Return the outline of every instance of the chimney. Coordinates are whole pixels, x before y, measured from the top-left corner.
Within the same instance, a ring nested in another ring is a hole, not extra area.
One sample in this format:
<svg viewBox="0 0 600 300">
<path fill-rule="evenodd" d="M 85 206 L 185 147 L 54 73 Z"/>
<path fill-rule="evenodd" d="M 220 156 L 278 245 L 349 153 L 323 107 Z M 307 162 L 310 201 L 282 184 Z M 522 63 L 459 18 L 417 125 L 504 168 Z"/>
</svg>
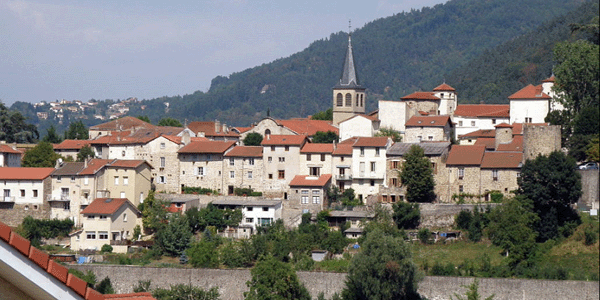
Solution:
<svg viewBox="0 0 600 300">
<path fill-rule="evenodd" d="M 221 124 L 220 123 L 218 120 L 215 120 L 215 133 L 219 133 L 220 131 Z"/>
<path fill-rule="evenodd" d="M 227 126 L 228 125 L 224 124 L 222 126 L 222 131 L 223 133 L 227 133 L 228 131 Z"/>
<path fill-rule="evenodd" d="M 182 135 L 182 141 L 184 145 L 186 145 L 190 143 L 191 139 L 189 132 L 186 130 L 185 129 Z"/>
<path fill-rule="evenodd" d="M 91 158 L 88 159 L 87 157 L 85 160 L 84 158 L 84 169 L 88 167 L 88 160 L 91 160 Z"/>
</svg>

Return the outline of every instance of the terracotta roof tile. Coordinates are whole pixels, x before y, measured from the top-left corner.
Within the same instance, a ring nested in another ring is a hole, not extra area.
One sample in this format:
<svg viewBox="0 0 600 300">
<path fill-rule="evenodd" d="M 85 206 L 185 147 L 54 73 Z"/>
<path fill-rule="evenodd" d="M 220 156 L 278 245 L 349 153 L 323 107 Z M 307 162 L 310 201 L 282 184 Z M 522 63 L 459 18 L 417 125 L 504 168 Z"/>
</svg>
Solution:
<svg viewBox="0 0 600 300">
<path fill-rule="evenodd" d="M 517 92 L 513 94 L 508 97 L 510 100 L 525 99 L 537 99 L 535 100 L 544 99 L 551 99 L 551 97 L 546 94 L 542 92 L 542 88 L 541 85 L 535 86 L 534 86 L 530 84 L 529 85 L 525 87 Z"/>
<path fill-rule="evenodd" d="M 77 277 L 72 274 L 68 274 L 67 280 L 66 284 L 78 294 L 81 296 L 85 296 L 87 289 L 87 282 Z"/>
<path fill-rule="evenodd" d="M 486 149 L 495 149 L 495 138 L 491 138 L 481 137 L 483 138 L 478 138 L 474 145 L 484 145 Z"/>
<path fill-rule="evenodd" d="M 445 83 L 442 84 L 433 89 L 433 91 L 455 91 L 455 89 L 447 84 Z"/>
<path fill-rule="evenodd" d="M 481 163 L 481 168 L 492 169 L 496 169 L 509 168 L 511 169 L 520 168 L 522 163 L 523 155 L 521 152 L 486 152 Z"/>
<path fill-rule="evenodd" d="M 148 163 L 144 160 L 115 160 L 107 166 L 110 166 L 108 167 L 127 168 L 136 168 L 145 163 Z"/>
<path fill-rule="evenodd" d="M 168 140 L 176 144 L 182 144 L 182 137 L 173 135 L 163 135 L 161 136 Z"/>
<path fill-rule="evenodd" d="M 400 98 L 402 100 L 440 100 L 440 98 L 436 96 L 435 96 L 433 92 L 415 92 L 413 93 L 408 95 Z"/>
<path fill-rule="evenodd" d="M 19 151 L 14 149 L 8 145 L 4 144 L 0 144 L 0 153 L 10 153 L 17 154 L 21 154 L 23 153 Z"/>
<path fill-rule="evenodd" d="M 300 152 L 301 153 L 332 153 L 334 149 L 334 148 L 333 144 L 329 144 L 311 143 L 306 143 L 302 148 Z"/>
<path fill-rule="evenodd" d="M 483 104 L 460 104 L 459 106 L 458 104 L 454 113 L 455 116 L 472 117 L 499 117 L 510 118 L 510 105 Z"/>
<path fill-rule="evenodd" d="M 506 144 L 499 144 L 498 147 L 497 151 L 515 151 L 522 152 L 523 150 L 523 136 L 521 135 L 516 135 L 518 136 L 513 136 L 513 138 L 511 142 Z"/>
<path fill-rule="evenodd" d="M 453 145 L 449 153 L 448 158 L 446 162 L 447 165 L 480 165 L 485 151 L 485 145 Z"/>
<path fill-rule="evenodd" d="M 553 74 L 552 76 L 548 78 L 543 80 L 542 82 L 555 82 L 555 77 Z"/>
<path fill-rule="evenodd" d="M 11 228 L 7 225 L 1 222 L 0 223 L 0 238 L 6 242 L 8 243 L 10 238 L 11 230 Z"/>
<path fill-rule="evenodd" d="M 93 130 L 112 131 L 123 130 L 129 130 L 135 128 L 151 128 L 156 127 L 149 123 L 143 121 L 134 117 L 128 116 L 122 118 L 104 123 L 98 125 L 92 126 L 88 129 Z"/>
<path fill-rule="evenodd" d="M 289 185 L 290 187 L 293 186 L 304 186 L 323 187 L 329 183 L 333 175 L 329 174 L 324 174 L 319 177 L 318 178 L 313 176 L 305 175 L 296 175 L 292 180 Z"/>
<path fill-rule="evenodd" d="M 49 260 L 47 272 L 49 273 L 62 282 L 65 283 L 67 282 L 68 270 L 66 267 L 53 260 Z"/>
<path fill-rule="evenodd" d="M 104 295 L 100 293 L 93 289 L 89 288 L 88 288 L 86 292 L 85 299 L 88 300 L 103 300 L 105 299 Z"/>
<path fill-rule="evenodd" d="M 223 156 L 228 157 L 262 157 L 263 153 L 263 147 L 259 146 L 236 146 L 229 151 Z"/>
<path fill-rule="evenodd" d="M 383 147 L 387 146 L 389 138 L 387 137 L 358 137 L 356 141 L 353 145 L 353 147 Z"/>
<path fill-rule="evenodd" d="M 65 140 L 58 144 L 57 144 L 53 146 L 54 150 L 67 150 L 80 149 L 84 147 L 85 146 L 89 146 L 91 141 L 87 140 Z"/>
<path fill-rule="evenodd" d="M 120 294 L 104 295 L 105 299 L 120 300 L 155 300 L 149 292 L 139 292 L 141 293 Z"/>
<path fill-rule="evenodd" d="M 461 139 L 473 139 L 485 137 L 490 138 L 494 138 L 495 136 L 495 130 L 491 129 L 480 129 L 482 130 L 477 130 L 463 135 L 459 135 L 460 140 Z"/>
<path fill-rule="evenodd" d="M 235 131 L 236 129 L 240 134 L 243 133 L 244 133 L 252 129 L 254 127 L 234 127 Z"/>
<path fill-rule="evenodd" d="M 350 144 L 338 144 L 334 150 L 333 149 L 332 155 L 337 156 L 351 156 L 352 154 L 352 145 Z"/>
<path fill-rule="evenodd" d="M 202 131 L 206 137 L 220 136 L 239 137 L 239 134 L 233 131 L 229 131 L 225 132 L 222 131 L 223 124 L 219 124 L 219 132 L 216 132 L 215 127 L 216 126 L 214 121 L 195 121 L 188 124 L 186 128 L 190 129 L 194 134 L 198 135 Z"/>
<path fill-rule="evenodd" d="M 326 132 L 331 131 L 337 134 L 339 133 L 339 129 L 332 125 L 331 121 L 321 120 L 313 120 L 306 118 L 295 118 L 297 119 L 283 120 L 276 120 L 277 123 L 291 130 L 299 135 L 304 135 L 313 136 L 317 131 Z"/>
<path fill-rule="evenodd" d="M 236 141 L 200 141 L 196 142 L 191 142 L 187 145 L 179 149 L 178 153 L 218 153 L 222 154 L 228 149 L 235 145 Z"/>
<path fill-rule="evenodd" d="M 53 168 L 44 168 L 22 167 L 0 167 L 0 180 L 42 180 L 50 176 L 55 169 Z"/>
<path fill-rule="evenodd" d="M 503 123 L 496 125 L 495 128 L 512 128 L 513 126 L 507 123 Z"/>
<path fill-rule="evenodd" d="M 450 116 L 443 115 L 441 116 L 414 116 L 409 119 L 404 126 L 408 127 L 443 127 L 450 123 L 451 123 Z"/>
<path fill-rule="evenodd" d="M 9 240 L 9 244 L 20 252 L 24 255 L 27 256 L 29 255 L 30 247 L 30 241 L 23 237 L 13 232 Z"/>
<path fill-rule="evenodd" d="M 262 140 L 261 145 L 264 146 L 289 145 L 292 146 L 302 146 L 308 140 L 307 136 L 303 135 L 269 135 Z"/>
<path fill-rule="evenodd" d="M 136 211 L 138 209 L 125 198 L 97 198 L 80 213 L 82 214 L 94 214 L 111 215 L 115 213 L 122 205 L 128 204 Z"/>
<path fill-rule="evenodd" d="M 79 172 L 78 175 L 92 175 L 113 161 L 113 159 L 93 159 L 88 162 L 88 166 Z"/>
<path fill-rule="evenodd" d="M 30 247 L 29 259 L 36 263 L 39 266 L 45 270 L 48 268 L 49 259 L 49 255 L 43 251 L 38 249 L 34 247 Z"/>
</svg>

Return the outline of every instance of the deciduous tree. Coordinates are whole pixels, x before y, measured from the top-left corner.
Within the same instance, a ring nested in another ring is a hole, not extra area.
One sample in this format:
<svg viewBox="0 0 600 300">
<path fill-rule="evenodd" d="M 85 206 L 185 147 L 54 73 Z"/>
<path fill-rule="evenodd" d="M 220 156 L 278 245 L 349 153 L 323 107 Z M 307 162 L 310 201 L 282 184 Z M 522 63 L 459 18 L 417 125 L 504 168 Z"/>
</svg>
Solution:
<svg viewBox="0 0 600 300">
<path fill-rule="evenodd" d="M 65 139 L 69 139 L 86 140 L 89 138 L 89 132 L 87 128 L 80 119 L 79 121 L 71 123 L 70 123 L 69 127 L 65 133 Z"/>
<path fill-rule="evenodd" d="M 412 145 L 409 151 L 404 157 L 405 161 L 402 165 L 400 173 L 400 178 L 402 183 L 406 188 L 406 197 L 409 202 L 432 202 L 435 198 L 434 188 L 435 184 L 430 160 L 424 155 L 424 150 L 417 145 Z"/>
<path fill-rule="evenodd" d="M 249 132 L 243 140 L 244 145 L 247 146 L 260 146 L 263 139 L 263 137 L 260 133 L 252 132 L 250 134 Z"/>
<path fill-rule="evenodd" d="M 34 147 L 26 151 L 23 158 L 22 163 L 22 167 L 54 167 L 57 159 L 61 158 L 60 154 L 55 153 L 51 144 L 47 142 L 41 142 Z"/>
<path fill-rule="evenodd" d="M 179 120 L 173 118 L 167 117 L 168 118 L 163 118 L 159 121 L 157 125 L 160 126 L 164 126 L 179 127 L 183 127 L 183 126 Z"/>
<path fill-rule="evenodd" d="M 420 211 L 419 204 L 417 203 L 398 202 L 393 204 L 393 218 L 399 229 L 414 229 L 418 227 L 420 223 Z"/>
<path fill-rule="evenodd" d="M 268 256 L 258 262 L 251 271 L 252 279 L 245 284 L 249 287 L 249 291 L 244 293 L 245 300 L 282 300 L 287 299 L 310 300 L 311 298 L 309 293 L 305 286 L 299 282 L 296 273 L 289 264 L 281 261 L 272 256 Z"/>
<path fill-rule="evenodd" d="M 77 155 L 77 160 L 78 162 L 82 162 L 88 159 L 89 158 L 93 158 L 95 154 L 94 150 L 89 146 L 87 145 L 81 148 Z"/>
<path fill-rule="evenodd" d="M 335 132 L 331 131 L 324 132 L 320 131 L 318 131 L 313 135 L 312 140 L 312 142 L 315 143 L 326 143 L 324 144 L 336 142 L 339 140 L 339 137 Z"/>
</svg>

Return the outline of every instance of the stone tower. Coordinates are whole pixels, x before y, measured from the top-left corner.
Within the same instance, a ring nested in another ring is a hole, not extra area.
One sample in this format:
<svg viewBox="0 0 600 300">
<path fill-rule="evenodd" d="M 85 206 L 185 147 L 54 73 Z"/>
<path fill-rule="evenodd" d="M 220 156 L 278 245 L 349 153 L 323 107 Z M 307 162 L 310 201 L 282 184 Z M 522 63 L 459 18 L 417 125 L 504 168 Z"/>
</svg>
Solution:
<svg viewBox="0 0 600 300">
<path fill-rule="evenodd" d="M 547 156 L 552 152 L 561 150 L 561 127 L 558 125 L 549 125 L 547 126 L 543 125 L 523 124 L 523 148 L 524 152 L 523 159 L 524 162 L 529 159 L 534 159 L 539 155 Z"/>
<path fill-rule="evenodd" d="M 351 33 L 348 36 L 348 46 L 341 76 L 338 84 L 333 87 L 333 124 L 337 126 L 341 122 L 357 114 L 364 114 L 366 101 L 365 92 L 366 89 L 360 85 L 357 74 L 352 50 L 351 37 Z"/>
</svg>

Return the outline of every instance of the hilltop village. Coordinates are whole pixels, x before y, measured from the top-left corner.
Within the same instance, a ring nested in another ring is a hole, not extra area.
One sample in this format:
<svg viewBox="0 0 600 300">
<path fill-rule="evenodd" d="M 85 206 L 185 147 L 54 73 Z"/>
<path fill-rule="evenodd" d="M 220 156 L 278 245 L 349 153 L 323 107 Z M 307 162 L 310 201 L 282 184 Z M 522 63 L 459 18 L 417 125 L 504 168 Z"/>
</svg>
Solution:
<svg viewBox="0 0 600 300">
<path fill-rule="evenodd" d="M 407 200 L 399 172 L 405 156 L 412 145 L 419 145 L 430 160 L 435 184 L 435 203 L 455 203 L 458 196 L 469 202 L 490 202 L 493 193 L 507 195 L 516 189 L 521 166 L 528 159 L 561 149 L 560 127 L 543 123 L 549 111 L 563 109 L 554 99 L 553 76 L 538 85 L 527 85 L 510 96 L 508 105 L 458 105 L 458 91 L 444 83 L 428 92 L 418 91 L 396 100 L 379 100 L 378 110 L 366 113 L 366 88 L 359 83 L 349 36 L 342 76 L 332 90 L 333 122 L 303 118 L 284 120 L 267 117 L 249 127 L 230 127 L 217 121 L 192 122 L 183 127 L 155 126 L 133 117 L 124 117 L 89 128 L 89 140 L 66 140 L 54 146 L 54 151 L 64 157 L 76 157 L 80 149 L 89 145 L 96 156 L 83 162 L 57 161 L 55 168 L 20 168 L 21 152 L 5 144 L 0 146 L 0 172 L 4 193 L 0 209 L 2 221 L 12 226 L 18 225 L 26 214 L 41 218 L 72 219 L 79 230 L 72 235 L 72 249 L 97 249 L 110 240 L 114 241 L 131 239 L 135 224 L 141 224 L 138 208 L 152 189 L 160 194 L 172 195 L 201 190 L 221 196 L 210 201 L 222 208 L 243 208 L 243 216 L 237 236 L 249 235 L 258 227 L 282 218 L 288 227 L 298 226 L 304 213 L 316 214 L 329 207 L 328 191 L 335 186 L 341 192 L 351 188 L 358 201 L 368 207 L 378 203 L 393 203 Z M 170 212 L 181 211 L 199 204 L 188 198 L 171 197 Z M 340 140 L 325 144 L 311 142 L 317 132 L 335 132 Z M 259 133 L 263 138 L 259 146 L 245 146 L 242 141 L 251 133 Z M 340 218 L 364 218 L 370 214 L 363 209 L 359 212 L 338 212 Z M 384 129 L 399 132 L 401 142 L 379 134 Z M 352 238 L 360 235 L 360 227 L 354 222 L 345 235 Z M 97 222 L 109 216 L 114 221 L 108 227 Z M 230 198 L 225 196 L 238 194 L 243 191 L 242 197 Z"/>
</svg>

